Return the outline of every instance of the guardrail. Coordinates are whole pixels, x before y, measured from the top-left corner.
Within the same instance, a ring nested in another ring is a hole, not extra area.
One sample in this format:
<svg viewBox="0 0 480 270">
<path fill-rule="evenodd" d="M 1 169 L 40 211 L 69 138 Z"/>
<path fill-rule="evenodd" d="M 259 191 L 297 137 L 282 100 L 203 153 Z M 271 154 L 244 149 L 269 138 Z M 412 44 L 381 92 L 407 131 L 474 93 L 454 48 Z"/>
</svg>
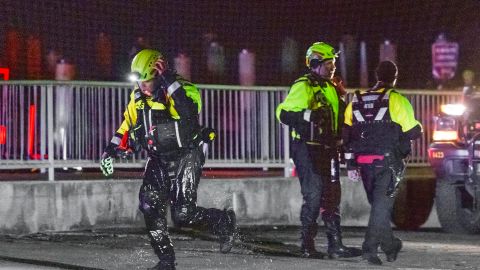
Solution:
<svg viewBox="0 0 480 270">
<path fill-rule="evenodd" d="M 128 100 L 132 85 L 128 83 L 69 81 L 9 81 L 0 83 L 0 134 L 0 156 L 0 169 L 48 168 L 49 180 L 54 180 L 54 168 L 71 167 L 98 167 L 99 160 L 105 146 L 123 119 L 123 112 Z M 197 85 L 202 93 L 203 107 L 200 117 L 200 123 L 217 129 L 218 135 L 208 151 L 205 167 L 240 168 L 284 168 L 287 175 L 290 169 L 288 130 L 278 123 L 275 117 L 275 108 L 284 99 L 289 87 L 276 87 L 209 85 Z M 439 105 L 446 102 L 454 102 L 460 99 L 460 92 L 416 90 L 399 90 L 411 100 L 418 118 L 424 126 L 424 135 L 422 139 L 414 143 L 411 165 L 427 165 L 427 154 L 426 150 L 431 138 L 432 116 L 439 111 Z M 114 166 L 124 168 L 143 167 L 146 153 L 137 153 L 131 160 L 118 160 Z"/>
</svg>

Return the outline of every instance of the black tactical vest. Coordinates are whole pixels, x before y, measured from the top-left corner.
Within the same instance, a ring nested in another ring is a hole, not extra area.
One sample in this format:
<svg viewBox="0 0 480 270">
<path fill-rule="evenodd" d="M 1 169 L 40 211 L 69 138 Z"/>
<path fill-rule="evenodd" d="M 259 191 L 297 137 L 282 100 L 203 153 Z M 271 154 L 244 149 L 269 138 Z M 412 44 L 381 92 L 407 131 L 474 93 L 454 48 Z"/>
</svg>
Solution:
<svg viewBox="0 0 480 270">
<path fill-rule="evenodd" d="M 193 143 L 199 135 L 200 126 L 196 115 L 191 118 L 174 120 L 167 109 L 153 109 L 148 106 L 145 100 L 143 100 L 143 106 L 137 108 L 137 123 L 134 129 L 136 138 L 143 148 L 151 152 L 158 154 L 166 153 L 179 150 L 185 148 L 189 148 L 194 147 Z M 169 107 L 165 104 L 165 108 Z"/>
<path fill-rule="evenodd" d="M 314 95 L 314 101 L 318 107 L 315 111 L 321 111 L 322 118 L 320 123 L 316 123 L 312 122 L 310 124 L 309 133 L 303 138 L 310 142 L 317 143 L 331 147 L 334 147 L 336 142 L 335 139 L 336 135 L 333 129 L 333 125 L 335 121 L 333 109 L 322 91 L 323 88 L 328 87 L 328 82 L 309 73 L 306 77 L 309 83 L 313 87 L 320 86 L 322 89 L 318 90 Z"/>
<path fill-rule="evenodd" d="M 384 154 L 392 151 L 398 144 L 401 131 L 401 126 L 391 120 L 389 108 L 389 93 L 387 88 L 379 92 L 370 91 L 362 94 L 357 90 L 352 101 L 352 129 L 350 146 L 355 153 L 372 154 Z"/>
</svg>

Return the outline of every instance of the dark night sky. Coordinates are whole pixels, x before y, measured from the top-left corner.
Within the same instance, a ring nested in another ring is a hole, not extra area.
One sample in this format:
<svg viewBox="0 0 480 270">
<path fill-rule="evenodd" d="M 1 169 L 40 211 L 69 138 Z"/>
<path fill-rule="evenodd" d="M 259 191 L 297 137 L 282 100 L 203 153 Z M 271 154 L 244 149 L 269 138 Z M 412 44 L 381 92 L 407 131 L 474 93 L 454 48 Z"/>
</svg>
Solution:
<svg viewBox="0 0 480 270">
<path fill-rule="evenodd" d="M 378 46 L 386 37 L 397 44 L 398 62 L 400 70 L 399 86 L 406 88 L 421 88 L 431 85 L 431 44 L 440 32 L 445 32 L 450 40 L 454 40 L 460 43 L 460 58 L 459 71 L 468 68 L 480 73 L 480 0 L 444 0 L 390 1 L 378 0 L 356 1 L 352 0 L 300 1 L 222 1 L 218 0 L 210 1 L 101 1 L 87 0 L 57 1 L 3 0 L 0 16 L 3 24 L 0 30 L 0 62 L 3 66 L 5 55 L 5 32 L 13 26 L 25 36 L 36 32 L 41 36 L 43 53 L 52 48 L 60 50 L 79 66 L 79 79 L 99 79 L 95 70 L 93 44 L 96 35 L 102 31 L 108 33 L 112 39 L 116 75 L 110 79 L 123 80 L 123 73 L 128 71 L 128 53 L 138 35 L 150 39 L 152 46 L 161 49 L 171 56 L 180 51 L 187 51 L 194 61 L 192 72 L 194 81 L 215 83 L 205 75 L 202 53 L 202 35 L 207 32 L 216 32 L 219 42 L 225 46 L 229 75 L 221 83 L 236 83 L 237 53 L 246 46 L 257 53 L 257 83 L 263 85 L 273 85 L 286 84 L 295 78 L 279 79 L 281 41 L 288 35 L 299 42 L 299 55 L 302 59 L 308 45 L 319 40 L 330 42 L 336 47 L 344 34 L 352 35 L 358 40 L 367 42 L 369 61 L 369 69 L 373 70 L 378 60 Z M 454 83 L 461 83 L 461 76 L 457 74 Z M 20 73 L 16 78 L 26 78 Z M 300 68 L 294 76 L 301 73 Z"/>
</svg>

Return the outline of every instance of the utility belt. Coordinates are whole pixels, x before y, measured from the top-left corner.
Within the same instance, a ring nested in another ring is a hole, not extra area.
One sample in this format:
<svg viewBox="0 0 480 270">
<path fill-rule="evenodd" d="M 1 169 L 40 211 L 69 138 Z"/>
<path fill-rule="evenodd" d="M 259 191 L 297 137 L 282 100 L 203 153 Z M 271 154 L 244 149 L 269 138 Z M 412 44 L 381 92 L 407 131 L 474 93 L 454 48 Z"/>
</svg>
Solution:
<svg viewBox="0 0 480 270">
<path fill-rule="evenodd" d="M 385 157 L 384 155 L 358 155 L 357 157 L 356 155 L 356 160 L 357 164 L 373 164 L 379 162 L 384 163 Z"/>
<path fill-rule="evenodd" d="M 394 197 L 400 183 L 404 176 L 406 165 L 405 161 L 397 151 L 393 153 L 385 153 L 384 155 L 372 154 L 357 154 L 353 157 L 353 153 L 346 153 L 345 158 L 347 162 L 347 168 L 355 166 L 347 161 L 353 158 L 357 165 L 361 166 L 364 165 L 372 165 L 386 167 L 392 171 L 391 180 L 386 193 L 387 196 Z"/>
<path fill-rule="evenodd" d="M 338 156 L 339 149 L 335 146 L 330 143 L 331 144 L 326 144 L 317 142 L 307 141 L 298 140 L 298 142 L 302 142 L 306 145 L 308 150 L 311 154 L 316 156 L 316 159 L 330 159 L 334 157 Z"/>
<path fill-rule="evenodd" d="M 382 155 L 380 154 L 356 154 L 355 156 L 355 160 L 357 164 L 381 164 L 392 165 L 394 166 L 401 163 L 402 158 L 398 157 L 391 153 L 386 153 Z"/>
<path fill-rule="evenodd" d="M 330 135 L 328 136 L 324 136 L 312 138 L 313 137 L 305 136 L 304 134 L 300 134 L 297 130 L 296 135 L 297 136 L 292 136 L 292 142 L 297 143 L 304 143 L 308 146 L 314 149 L 317 149 L 321 151 L 333 152 L 337 152 L 338 148 L 336 144 L 337 140 L 337 139 Z"/>
</svg>

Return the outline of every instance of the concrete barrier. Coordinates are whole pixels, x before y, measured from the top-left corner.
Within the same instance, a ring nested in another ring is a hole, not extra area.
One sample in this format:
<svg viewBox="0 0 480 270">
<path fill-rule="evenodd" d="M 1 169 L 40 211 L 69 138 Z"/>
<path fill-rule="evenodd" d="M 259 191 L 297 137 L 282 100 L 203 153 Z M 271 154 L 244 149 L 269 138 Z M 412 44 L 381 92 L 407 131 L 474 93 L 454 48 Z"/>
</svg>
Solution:
<svg viewBox="0 0 480 270">
<path fill-rule="evenodd" d="M 101 181 L 14 182 L 0 182 L 0 233 L 15 234 L 29 233 L 53 230 L 60 231 L 79 229 L 88 229 L 109 226 L 144 226 L 143 216 L 138 210 L 138 191 L 142 180 L 103 180 Z M 297 178 L 276 178 L 230 179 L 202 179 L 198 192 L 198 205 L 205 207 L 232 208 L 236 211 L 239 225 L 299 225 L 299 215 L 302 202 L 299 183 Z M 341 205 L 342 225 L 349 226 L 366 226 L 370 207 L 366 199 L 365 193 L 360 183 L 353 183 L 342 177 L 342 201 Z M 430 221 L 430 225 L 435 225 L 435 221 Z"/>
<path fill-rule="evenodd" d="M 0 233 L 29 233 L 50 230 L 58 231 L 90 228 L 94 226 L 132 224 L 142 225 L 143 219 L 137 208 L 138 203 L 137 194 L 140 181 L 70 181 L 48 182 L 27 182 L 0 182 Z"/>
</svg>

